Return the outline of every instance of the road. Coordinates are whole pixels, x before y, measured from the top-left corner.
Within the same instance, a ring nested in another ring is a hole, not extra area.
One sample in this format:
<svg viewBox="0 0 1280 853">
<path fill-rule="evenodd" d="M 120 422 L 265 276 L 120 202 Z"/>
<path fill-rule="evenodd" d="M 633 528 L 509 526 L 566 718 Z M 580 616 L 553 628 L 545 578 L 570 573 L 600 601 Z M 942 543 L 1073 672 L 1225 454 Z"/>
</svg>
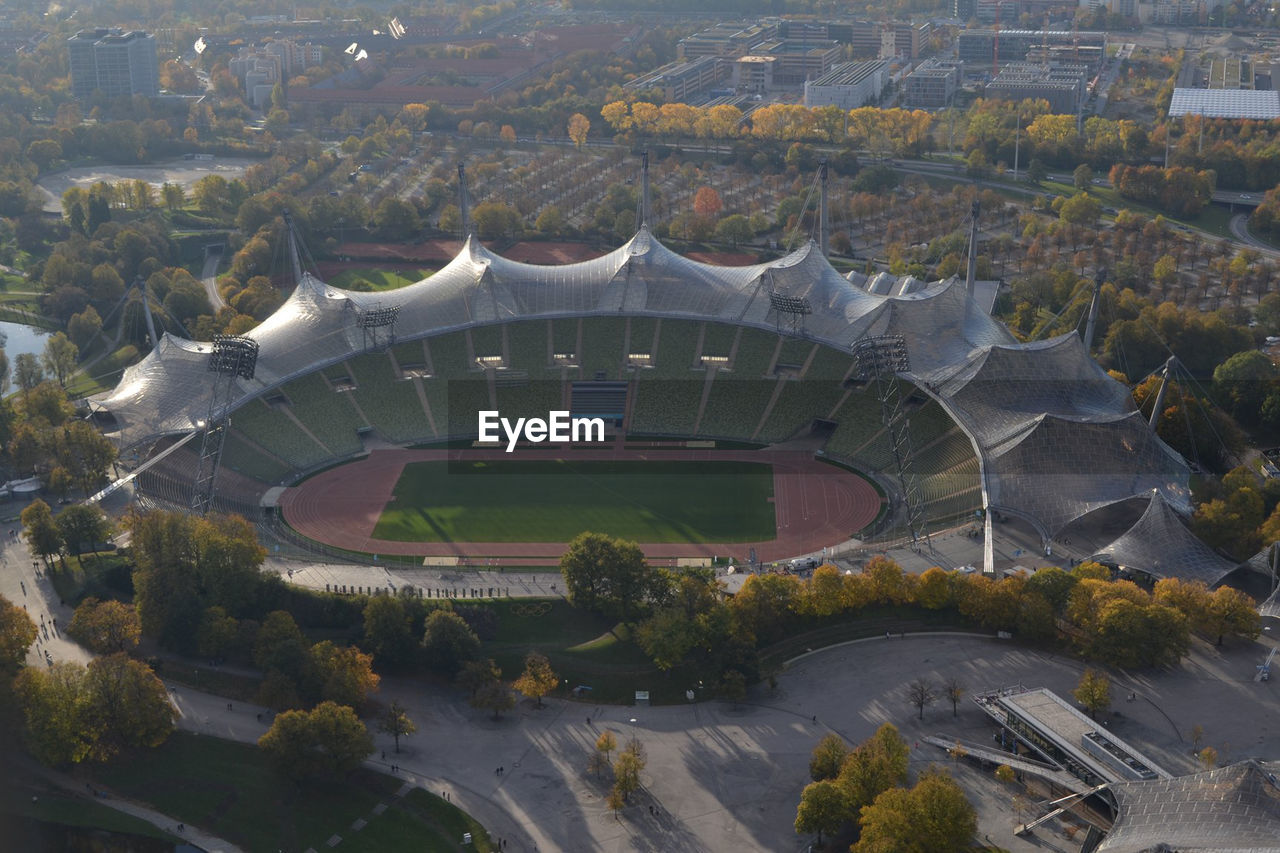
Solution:
<svg viewBox="0 0 1280 853">
<path fill-rule="evenodd" d="M 206 255 L 202 270 L 201 277 L 211 307 L 215 313 L 226 304 L 218 290 L 217 283 L 217 272 L 222 260 L 222 253 Z"/>
<path fill-rule="evenodd" d="M 1230 221 L 1230 229 L 1236 240 L 1268 257 L 1275 259 L 1280 259 L 1280 250 L 1252 236 L 1247 226 L 1249 216 L 1245 214 L 1236 214 Z"/>
</svg>

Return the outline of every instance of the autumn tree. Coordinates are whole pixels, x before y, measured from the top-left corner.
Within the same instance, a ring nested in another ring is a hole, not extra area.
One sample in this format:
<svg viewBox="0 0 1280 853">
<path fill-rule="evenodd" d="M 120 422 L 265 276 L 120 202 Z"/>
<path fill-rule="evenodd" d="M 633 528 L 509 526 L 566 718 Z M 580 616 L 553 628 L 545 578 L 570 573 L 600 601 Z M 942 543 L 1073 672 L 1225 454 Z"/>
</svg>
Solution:
<svg viewBox="0 0 1280 853">
<path fill-rule="evenodd" d="M 850 819 L 855 819 L 859 809 L 872 803 L 879 794 L 892 787 L 906 782 L 909 763 L 909 748 L 894 725 L 885 723 L 869 739 L 858 745 L 842 764 L 837 780 L 846 794 L 851 812 Z"/>
<path fill-rule="evenodd" d="M 590 128 L 590 123 L 586 116 L 580 113 L 574 113 L 568 120 L 567 132 L 570 139 L 577 148 L 582 148 L 586 142 Z"/>
<path fill-rule="evenodd" d="M 390 735 L 394 738 L 395 752 L 399 754 L 399 738 L 412 735 L 416 730 L 416 726 L 410 718 L 402 705 L 397 701 L 393 700 L 379 721 L 379 731 Z"/>
<path fill-rule="evenodd" d="M 1090 668 L 1085 670 L 1079 683 L 1073 692 L 1074 698 L 1089 711 L 1091 717 L 1096 721 L 1098 712 L 1103 711 L 1110 705 L 1110 681 L 1103 672 Z"/>
<path fill-rule="evenodd" d="M 515 699 L 509 687 L 499 679 L 494 679 L 480 686 L 471 700 L 472 707 L 493 711 L 493 720 L 499 720 L 502 712 L 507 711 L 515 707 Z"/>
<path fill-rule="evenodd" d="M 69 635 L 94 651 L 103 654 L 132 651 L 137 648 L 141 635 L 140 623 L 134 606 L 113 600 L 103 601 L 91 597 L 83 600 L 76 609 L 66 630 Z"/>
<path fill-rule="evenodd" d="M 554 690 L 559 685 L 559 677 L 551 668 L 550 662 L 545 655 L 536 651 L 531 651 L 526 655 L 524 672 L 515 681 L 512 686 L 524 695 L 535 699 L 538 709 L 542 707 L 542 697 Z"/>
<path fill-rule="evenodd" d="M 622 751 L 614 764 L 614 790 L 622 795 L 624 801 L 628 801 L 631 794 L 638 790 L 641 785 L 641 775 L 646 763 L 646 757 L 642 746 L 638 740 L 632 739 Z"/>
<path fill-rule="evenodd" d="M 6 598 L 0 595 L 0 679 L 6 679 L 13 676 L 22 665 L 30 647 L 37 638 L 37 627 L 25 610 L 15 605 Z"/>
<path fill-rule="evenodd" d="M 822 844 L 823 833 L 833 834 L 839 831 L 849 818 L 845 796 L 839 785 L 831 781 L 822 780 L 810 783 L 802 791 L 795 822 L 796 833 L 816 833 L 818 845 Z"/>
<path fill-rule="evenodd" d="M 318 698 L 357 708 L 363 707 L 367 701 L 369 694 L 377 690 L 381 678 L 372 670 L 372 657 L 351 646 L 343 646 L 327 640 L 315 644 L 309 651 L 310 664 L 305 673 L 312 677 L 318 689 Z"/>
<path fill-rule="evenodd" d="M 693 202 L 693 209 L 695 214 L 706 219 L 716 219 L 723 208 L 723 203 L 719 193 L 713 187 L 704 185 L 696 191 Z"/>
<path fill-rule="evenodd" d="M 931 772 L 922 776 L 915 786 L 909 789 L 892 787 L 877 797 L 874 803 L 862 810 L 860 840 L 850 849 L 855 853 L 945 853 L 967 849 L 977 829 L 976 813 L 958 784 L 947 773 Z"/>
<path fill-rule="evenodd" d="M 1254 602 L 1248 595 L 1234 588 L 1223 586 L 1214 591 L 1209 600 L 1206 618 L 1206 625 L 1210 635 L 1216 635 L 1216 644 L 1221 645 L 1225 635 L 1237 636 L 1252 639 L 1257 637 L 1261 630 L 1261 619 Z"/>
<path fill-rule="evenodd" d="M 951 676 L 943 683 L 943 694 L 946 699 L 950 701 L 953 707 L 953 717 L 958 716 L 958 704 L 961 699 L 966 693 L 966 689 L 956 676 Z"/>
<path fill-rule="evenodd" d="M 147 664 L 119 653 L 90 660 L 86 672 L 86 683 L 89 694 L 89 710 L 99 735 L 93 755 L 101 761 L 127 749 L 158 746 L 165 741 L 175 728 L 178 712 L 170 700 L 167 688 Z"/>
<path fill-rule="evenodd" d="M 844 762 L 850 751 L 843 738 L 835 733 L 829 733 L 822 738 L 814 749 L 810 760 L 809 769 L 811 778 L 815 781 L 829 780 L 837 777 Z"/>
<path fill-rule="evenodd" d="M 333 702 L 323 702 L 310 711 L 286 711 L 276 717 L 271 728 L 257 742 L 280 773 L 298 779 L 320 776 L 342 776 L 356 769 L 374 750 L 372 737 L 353 709 Z"/>
</svg>

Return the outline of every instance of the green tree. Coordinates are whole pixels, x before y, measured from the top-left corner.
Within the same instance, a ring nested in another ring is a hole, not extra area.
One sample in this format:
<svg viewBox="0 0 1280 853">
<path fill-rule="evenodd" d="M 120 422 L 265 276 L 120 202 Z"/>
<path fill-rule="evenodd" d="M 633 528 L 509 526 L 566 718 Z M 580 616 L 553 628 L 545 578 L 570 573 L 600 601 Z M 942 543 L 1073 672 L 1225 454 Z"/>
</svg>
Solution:
<svg viewBox="0 0 1280 853">
<path fill-rule="evenodd" d="M 1101 203 L 1086 193 L 1081 192 L 1064 201 L 1059 211 L 1060 218 L 1067 223 L 1083 225 L 1094 225 L 1101 214 Z"/>
<path fill-rule="evenodd" d="M 524 671 L 518 679 L 513 683 L 513 687 L 524 695 L 536 699 L 537 707 L 542 708 L 542 697 L 554 690 L 559 685 L 559 677 L 552 669 L 549 661 L 545 655 L 536 651 L 531 651 L 526 655 Z"/>
<path fill-rule="evenodd" d="M 343 776 L 356 769 L 374 750 L 372 737 L 352 708 L 326 701 L 309 711 L 287 711 L 277 716 L 270 730 L 257 742 L 279 772 L 297 779 L 325 776 Z"/>
<path fill-rule="evenodd" d="M 50 507 L 43 501 L 36 499 L 23 510 L 20 517 L 24 530 L 24 534 L 33 553 L 45 560 L 61 551 L 63 544 L 62 536 L 54 520 Z"/>
<path fill-rule="evenodd" d="M 400 240 L 408 237 L 421 229 L 421 222 L 413 205 L 392 194 L 381 201 L 373 212 L 373 222 L 385 238 L 392 240 Z"/>
<path fill-rule="evenodd" d="M 167 688 L 148 666 L 121 653 L 92 659 L 87 666 L 86 683 L 89 693 L 89 712 L 99 728 L 99 736 L 94 748 L 94 757 L 105 760 L 124 750 L 141 747 L 155 747 L 164 742 L 175 728 L 178 713 L 169 698 Z"/>
<path fill-rule="evenodd" d="M 643 553 L 636 543 L 617 539 L 601 534 L 586 532 L 575 537 L 561 561 L 560 566 L 570 603 L 577 607 L 597 612 L 629 624 L 643 612 L 655 583 L 655 574 L 645 561 Z"/>
<path fill-rule="evenodd" d="M 112 533 L 111 523 L 99 505 L 95 504 L 77 504 L 66 507 L 57 517 L 56 524 L 61 537 L 72 554 L 79 557 L 85 549 L 96 550 L 97 546 L 106 542 Z"/>
<path fill-rule="evenodd" d="M 78 763 L 89 757 L 97 740 L 99 723 L 92 715 L 85 667 L 69 662 L 57 662 L 48 671 L 32 667 L 21 669 L 14 682 L 14 690 L 23 720 L 23 738 L 28 748 L 37 759 L 50 766 Z"/>
<path fill-rule="evenodd" d="M 850 751 L 843 738 L 835 733 L 829 733 L 822 738 L 814 749 L 810 760 L 809 769 L 811 778 L 815 781 L 830 780 L 838 777 L 841 767 L 848 756 Z"/>
<path fill-rule="evenodd" d="M 1087 192 L 1091 184 L 1094 177 L 1094 173 L 1092 168 L 1086 164 L 1082 163 L 1076 167 L 1073 173 L 1073 183 L 1076 190 L 1080 192 Z"/>
<path fill-rule="evenodd" d="M 407 714 L 406 710 L 398 702 L 393 700 L 386 711 L 379 720 L 379 731 L 393 736 L 395 744 L 395 752 L 399 754 L 399 738 L 409 736 L 416 732 L 416 726 Z"/>
<path fill-rule="evenodd" d="M 547 205 L 542 211 L 535 222 L 535 228 L 543 234 L 550 236 L 559 236 L 565 232 L 567 224 L 563 213 L 557 205 Z"/>
<path fill-rule="evenodd" d="M 1103 711 L 1110 706 L 1110 682 L 1104 673 L 1089 667 L 1084 673 L 1077 687 L 1073 692 L 1074 698 L 1089 711 L 1091 718 L 1096 719 L 1099 711 Z"/>
<path fill-rule="evenodd" d="M 205 609 L 196 637 L 198 653 L 203 657 L 215 661 L 225 660 L 236 646 L 239 636 L 240 627 L 238 621 L 229 615 L 223 607 L 217 605 Z"/>
<path fill-rule="evenodd" d="M 728 669 L 722 675 L 717 686 L 720 697 L 732 703 L 733 707 L 737 708 L 746 696 L 746 678 L 739 669 Z"/>
<path fill-rule="evenodd" d="M 1280 371 L 1268 355 L 1255 349 L 1244 352 L 1236 353 L 1215 368 L 1213 378 L 1217 398 L 1230 413 L 1239 420 L 1257 424 L 1264 399 L 1276 386 Z"/>
<path fill-rule="evenodd" d="M 481 687 L 491 682 L 501 679 L 501 670 L 492 659 L 478 659 L 467 661 L 457 675 L 455 681 L 458 686 L 468 692 L 469 698 L 473 698 Z"/>
<path fill-rule="evenodd" d="M 715 235 L 718 240 L 729 243 L 733 248 L 750 241 L 753 234 L 748 218 L 742 214 L 733 214 L 722 219 L 716 224 Z"/>
<path fill-rule="evenodd" d="M 821 846 L 823 833 L 834 834 L 848 821 L 848 810 L 845 796 L 839 785 L 833 782 L 824 780 L 811 783 L 805 786 L 802 792 L 795 822 L 796 833 L 817 833 L 817 842 Z"/>
<path fill-rule="evenodd" d="M 862 829 L 859 842 L 850 849 L 856 853 L 950 853 L 968 849 L 977 830 L 976 814 L 960 786 L 944 772 L 925 773 L 912 789 L 892 788 L 879 795 L 873 803 L 862 810 L 860 821 Z"/>
<path fill-rule="evenodd" d="M 76 609 L 67 630 L 68 634 L 94 651 L 103 654 L 132 651 L 137 648 L 141 635 L 140 623 L 133 606 L 112 600 L 104 601 L 91 597 L 85 599 Z"/>
<path fill-rule="evenodd" d="M 44 374 L 36 355 L 31 353 L 21 353 L 15 358 L 14 375 L 14 382 L 23 393 L 24 397 L 44 380 Z"/>
<path fill-rule="evenodd" d="M 479 638 L 462 617 L 452 610 L 435 610 L 427 617 L 422 644 L 428 666 L 451 676 L 457 675 L 466 663 L 478 658 L 481 646 Z"/>
<path fill-rule="evenodd" d="M 75 346 L 81 348 L 87 347 L 96 335 L 101 331 L 102 325 L 101 317 L 93 306 L 89 305 L 80 313 L 74 314 L 68 323 L 68 333 Z"/>
<path fill-rule="evenodd" d="M 412 633 L 411 619 L 403 600 L 395 596 L 373 596 L 368 601 L 363 611 L 364 637 L 364 647 L 372 653 L 381 665 L 405 666 L 412 660 L 415 645 Z"/>
</svg>

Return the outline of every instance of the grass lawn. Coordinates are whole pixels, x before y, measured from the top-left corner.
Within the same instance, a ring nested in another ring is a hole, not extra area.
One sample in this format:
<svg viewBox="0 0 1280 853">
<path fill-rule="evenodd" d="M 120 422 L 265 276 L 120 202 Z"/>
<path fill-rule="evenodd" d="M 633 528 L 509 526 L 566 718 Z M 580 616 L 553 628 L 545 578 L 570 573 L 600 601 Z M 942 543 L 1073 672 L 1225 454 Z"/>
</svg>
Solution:
<svg viewBox="0 0 1280 853">
<path fill-rule="evenodd" d="M 426 269 L 418 270 L 417 275 L 412 277 L 407 271 L 390 271 L 371 268 L 358 268 L 345 270 L 329 278 L 328 283 L 341 289 L 365 289 L 377 292 L 397 289 L 414 283 L 431 275 L 434 270 Z M 365 286 L 358 286 L 356 282 L 363 282 Z"/>
<path fill-rule="evenodd" d="M 181 821 L 201 827 L 248 850 L 283 850 L 326 849 L 325 842 L 334 833 L 343 837 L 342 848 L 388 851 L 462 850 L 461 833 L 470 830 L 481 842 L 468 849 L 491 850 L 487 837 L 468 815 L 426 793 L 397 802 L 392 797 L 402 782 L 392 776 L 361 770 L 342 782 L 296 785 L 271 771 L 264 754 L 255 747 L 179 731 L 158 749 L 138 752 L 127 760 L 92 769 L 94 778 L 105 787 L 151 805 Z M 370 822 L 360 833 L 349 829 L 358 817 Z M 381 802 L 391 807 L 381 816 L 372 816 L 373 808 Z M 424 845 L 423 838 L 429 838 L 435 843 Z"/>
<path fill-rule="evenodd" d="M 558 461 L 424 462 L 407 464 L 373 532 L 374 537 L 399 541 L 450 542 L 565 542 L 586 529 L 645 543 L 679 542 L 694 543 L 746 542 L 772 539 L 776 534 L 772 466 L 760 463 L 702 461 Z"/>
<path fill-rule="evenodd" d="M 84 797 L 77 797 L 39 783 L 21 785 L 11 781 L 0 785 L 0 816 L 9 816 L 62 826 L 87 828 L 158 839 L 177 840 L 173 836 L 144 821 Z M 38 801 L 31 802 L 34 795 Z"/>
</svg>

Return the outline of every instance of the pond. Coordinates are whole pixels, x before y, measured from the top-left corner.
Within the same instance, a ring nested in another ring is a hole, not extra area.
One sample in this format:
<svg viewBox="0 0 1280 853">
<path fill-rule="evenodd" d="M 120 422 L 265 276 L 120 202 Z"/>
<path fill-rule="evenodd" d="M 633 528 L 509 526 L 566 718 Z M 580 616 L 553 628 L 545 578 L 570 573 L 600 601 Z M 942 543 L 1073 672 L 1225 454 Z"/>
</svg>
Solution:
<svg viewBox="0 0 1280 853">
<path fill-rule="evenodd" d="M 39 357 L 43 351 L 50 332 L 46 330 L 23 324 L 11 322 L 0 322 L 0 346 L 4 349 L 9 361 L 11 368 L 19 354 L 26 353 L 32 353 Z"/>
</svg>

